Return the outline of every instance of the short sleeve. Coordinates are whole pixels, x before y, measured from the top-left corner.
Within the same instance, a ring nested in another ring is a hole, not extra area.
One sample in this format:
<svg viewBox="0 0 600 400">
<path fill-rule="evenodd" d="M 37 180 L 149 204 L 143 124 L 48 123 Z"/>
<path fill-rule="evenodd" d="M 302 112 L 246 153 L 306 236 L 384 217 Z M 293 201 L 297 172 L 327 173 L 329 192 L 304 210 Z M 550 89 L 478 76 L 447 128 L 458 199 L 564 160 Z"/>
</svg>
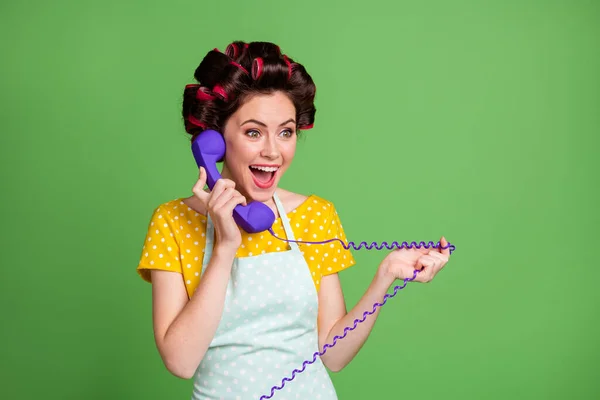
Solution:
<svg viewBox="0 0 600 400">
<path fill-rule="evenodd" d="M 345 244 L 343 245 L 337 240 L 331 241 L 330 243 L 324 244 L 325 248 L 321 252 L 322 257 L 321 262 L 321 272 L 324 276 L 336 273 L 349 267 L 355 264 L 355 260 L 350 250 L 344 247 L 348 242 L 337 211 L 333 205 L 331 205 L 329 214 L 324 228 L 327 232 L 327 237 L 331 239 L 338 238 Z"/>
<path fill-rule="evenodd" d="M 165 209 L 161 206 L 154 211 L 148 226 L 148 231 L 143 245 L 142 252 L 137 270 L 139 275 L 147 282 L 151 282 L 151 270 L 163 270 L 183 273 L 179 259 L 179 246 L 175 234 L 175 230 L 171 225 L 170 219 Z"/>
</svg>

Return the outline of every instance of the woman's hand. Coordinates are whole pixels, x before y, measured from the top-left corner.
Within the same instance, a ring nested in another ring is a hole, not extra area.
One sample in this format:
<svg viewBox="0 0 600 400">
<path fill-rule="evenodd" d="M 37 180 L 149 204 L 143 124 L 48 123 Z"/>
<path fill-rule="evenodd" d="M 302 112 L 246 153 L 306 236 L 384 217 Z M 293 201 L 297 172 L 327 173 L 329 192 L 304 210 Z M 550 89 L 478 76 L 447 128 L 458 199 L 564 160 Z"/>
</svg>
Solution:
<svg viewBox="0 0 600 400">
<path fill-rule="evenodd" d="M 233 210 L 238 204 L 247 205 L 245 197 L 240 194 L 235 188 L 235 182 L 222 178 L 217 180 L 212 191 L 207 192 L 203 189 L 206 183 L 206 170 L 201 166 L 199 178 L 192 190 L 195 195 L 203 204 L 207 212 L 210 216 L 215 225 L 216 245 L 220 248 L 226 249 L 235 253 L 241 244 L 241 234 L 240 229 L 233 218 Z"/>
<path fill-rule="evenodd" d="M 450 249 L 427 248 L 424 247 L 420 248 L 404 248 L 395 250 L 386 256 L 380 265 L 380 273 L 386 277 L 394 280 L 412 278 L 414 274 L 415 269 L 419 271 L 414 281 L 421 282 L 430 282 L 439 271 L 447 264 L 450 254 Z M 449 244 L 443 236 L 440 241 L 441 247 L 445 247 Z"/>
</svg>

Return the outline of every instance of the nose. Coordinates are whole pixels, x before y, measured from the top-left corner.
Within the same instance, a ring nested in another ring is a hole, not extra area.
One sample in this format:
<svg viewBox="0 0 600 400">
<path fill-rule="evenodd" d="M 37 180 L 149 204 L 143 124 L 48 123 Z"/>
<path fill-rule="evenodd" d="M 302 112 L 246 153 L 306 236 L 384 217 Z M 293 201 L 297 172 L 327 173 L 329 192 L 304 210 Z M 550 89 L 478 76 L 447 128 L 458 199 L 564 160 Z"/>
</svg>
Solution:
<svg viewBox="0 0 600 400">
<path fill-rule="evenodd" d="M 263 147 L 261 152 L 261 156 L 271 159 L 276 159 L 278 158 L 280 153 L 276 140 L 276 138 L 272 137 L 268 137 L 263 143 Z"/>
</svg>

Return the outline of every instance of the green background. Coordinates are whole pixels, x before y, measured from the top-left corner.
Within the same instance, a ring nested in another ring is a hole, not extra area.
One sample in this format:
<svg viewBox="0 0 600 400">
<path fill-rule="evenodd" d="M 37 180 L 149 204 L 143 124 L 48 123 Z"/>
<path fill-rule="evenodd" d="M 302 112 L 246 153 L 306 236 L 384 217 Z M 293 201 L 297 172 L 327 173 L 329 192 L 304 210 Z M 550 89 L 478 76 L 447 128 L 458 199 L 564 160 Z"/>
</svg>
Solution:
<svg viewBox="0 0 600 400">
<path fill-rule="evenodd" d="M 600 339 L 598 273 L 600 86 L 600 4 L 595 1 L 397 1 L 390 2 L 121 1 L 4 2 L 0 7 L 2 204 L 0 399 L 186 399 L 191 395 L 191 382 L 172 377 L 163 366 L 153 343 L 150 288 L 135 272 L 151 212 L 159 203 L 190 194 L 197 172 L 180 119 L 181 91 L 206 52 L 238 39 L 277 42 L 284 52 L 304 64 L 317 83 L 316 126 L 300 141 L 294 163 L 281 184 L 292 191 L 317 194 L 335 203 L 350 241 L 438 241 L 442 234 L 458 247 L 446 268 L 430 284 L 411 284 L 386 304 L 366 346 L 346 369 L 332 376 L 340 399 L 591 399 L 600 397 Z M 359 250 L 356 266 L 340 275 L 349 309 L 364 292 L 385 253 Z"/>
</svg>

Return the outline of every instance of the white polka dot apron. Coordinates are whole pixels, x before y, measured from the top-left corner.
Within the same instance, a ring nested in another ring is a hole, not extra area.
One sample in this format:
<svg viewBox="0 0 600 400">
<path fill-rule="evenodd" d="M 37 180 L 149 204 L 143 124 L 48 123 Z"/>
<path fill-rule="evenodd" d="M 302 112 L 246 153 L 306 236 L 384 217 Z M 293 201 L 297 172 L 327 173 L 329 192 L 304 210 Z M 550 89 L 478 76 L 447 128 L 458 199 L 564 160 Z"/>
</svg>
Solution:
<svg viewBox="0 0 600 400">
<path fill-rule="evenodd" d="M 194 378 L 192 400 L 219 399 L 229 400 L 244 399 L 259 400 L 262 395 L 271 395 L 271 387 L 281 386 L 283 378 L 291 378 L 293 369 L 301 370 L 304 360 L 312 360 L 315 352 L 319 351 L 317 330 L 318 296 L 307 264 L 296 243 L 289 243 L 289 250 L 240 258 L 235 258 L 227 288 L 224 310 L 218 328 L 205 356 L 196 371 Z M 291 381 L 287 381 L 282 389 L 274 391 L 273 400 L 308 399 L 337 400 L 335 389 L 318 355 L 316 361 L 308 366 Z M 203 275 L 211 256 L 214 242 L 214 226 L 209 216 L 207 222 L 205 253 L 202 270 Z M 275 194 L 274 199 L 283 224 L 287 239 L 295 240 L 294 236 L 282 204 Z"/>
</svg>

